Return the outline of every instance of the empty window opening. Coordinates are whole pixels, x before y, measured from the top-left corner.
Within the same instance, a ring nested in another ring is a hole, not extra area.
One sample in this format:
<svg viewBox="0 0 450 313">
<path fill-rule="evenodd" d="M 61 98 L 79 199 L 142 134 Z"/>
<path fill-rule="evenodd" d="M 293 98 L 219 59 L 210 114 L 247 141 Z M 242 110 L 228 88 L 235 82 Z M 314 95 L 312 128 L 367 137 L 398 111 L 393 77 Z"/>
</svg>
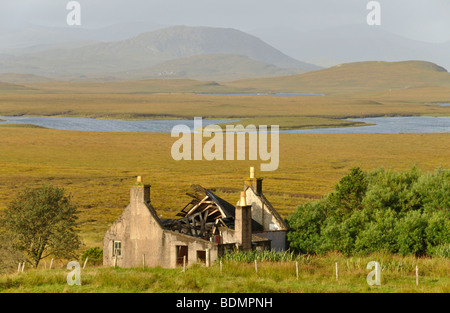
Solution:
<svg viewBox="0 0 450 313">
<path fill-rule="evenodd" d="M 188 246 L 176 246 L 177 258 L 177 265 L 181 265 L 182 267 L 183 263 L 184 257 L 186 258 L 186 265 L 188 261 Z"/>
<path fill-rule="evenodd" d="M 202 250 L 198 250 L 197 253 L 197 261 L 198 263 L 202 263 L 206 264 L 206 251 Z"/>
</svg>

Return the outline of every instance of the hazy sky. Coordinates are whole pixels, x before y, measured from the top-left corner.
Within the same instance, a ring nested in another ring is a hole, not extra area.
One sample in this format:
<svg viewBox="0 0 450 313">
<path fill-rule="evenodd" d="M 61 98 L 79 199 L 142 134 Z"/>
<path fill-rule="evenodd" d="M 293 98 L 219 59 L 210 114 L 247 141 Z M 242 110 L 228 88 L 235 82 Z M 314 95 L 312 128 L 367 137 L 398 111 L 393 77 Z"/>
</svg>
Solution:
<svg viewBox="0 0 450 313">
<path fill-rule="evenodd" d="M 369 12 L 365 7 L 370 0 L 77 0 L 81 5 L 82 28 L 95 28 L 120 23 L 141 22 L 163 26 L 178 25 L 229 27 L 246 31 L 269 28 L 290 28 L 298 30 L 304 30 L 333 27 L 344 24 L 361 24 L 366 22 L 366 17 Z M 379 0 L 381 7 L 381 27 L 386 30 L 418 40 L 442 42 L 450 40 L 450 0 Z M 47 26 L 65 26 L 67 13 L 66 6 L 69 0 L 0 0 L 0 30 L 23 27 L 28 24 Z"/>
</svg>

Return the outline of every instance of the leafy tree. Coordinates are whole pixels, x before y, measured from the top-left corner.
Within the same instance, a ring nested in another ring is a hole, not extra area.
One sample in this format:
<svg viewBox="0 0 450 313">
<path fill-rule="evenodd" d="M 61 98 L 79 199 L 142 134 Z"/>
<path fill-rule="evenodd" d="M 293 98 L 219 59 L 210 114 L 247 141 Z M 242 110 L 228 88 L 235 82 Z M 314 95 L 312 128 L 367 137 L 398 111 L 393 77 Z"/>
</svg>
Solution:
<svg viewBox="0 0 450 313">
<path fill-rule="evenodd" d="M 368 190 L 363 201 L 363 205 L 366 209 L 381 210 L 388 208 L 404 213 L 410 210 L 420 209 L 421 205 L 420 195 L 412 189 L 415 186 L 421 174 L 419 170 L 414 167 L 412 170 L 398 173 L 392 170 L 385 170 L 381 168 L 367 175 L 369 183 Z"/>
<path fill-rule="evenodd" d="M 44 186 L 40 188 L 30 189 L 26 189 L 18 194 L 18 195 L 1 214 L 0 219 L 0 224 L 4 229 L 14 239 L 13 246 L 16 250 L 21 251 L 29 263 L 36 267 L 42 259 L 51 255 L 55 257 L 67 258 L 76 257 L 76 251 L 79 249 L 81 242 L 76 229 L 77 211 L 77 207 L 71 203 L 70 199 L 64 195 L 64 189 L 56 188 L 52 186 Z"/>
<path fill-rule="evenodd" d="M 423 175 L 417 179 L 417 183 L 412 188 L 413 192 L 420 198 L 421 204 L 423 211 L 429 213 L 437 211 L 441 211 L 446 214 L 448 219 L 450 212 L 450 170 L 446 170 L 442 168 L 438 168 L 436 171 Z"/>
<path fill-rule="evenodd" d="M 380 251 L 404 254 L 427 255 L 450 257 L 450 170 L 441 168 L 432 173 L 423 174 L 415 167 L 408 171 L 398 172 L 381 169 L 369 172 L 364 172 L 357 168 L 351 170 L 350 174 L 341 179 L 333 192 L 319 201 L 302 204 L 286 219 L 290 228 L 287 238 L 292 249 L 302 253 L 322 253 L 335 250 L 346 254 L 365 253 Z"/>
<path fill-rule="evenodd" d="M 13 238 L 4 231 L 0 231 L 0 274 L 10 273 L 17 269 L 17 264 L 23 261 L 24 258 L 21 252 L 14 249 L 13 246 Z"/>
<path fill-rule="evenodd" d="M 339 224 L 339 232 L 340 236 L 337 238 L 335 238 L 337 244 L 335 248 L 340 251 L 347 255 L 351 255 L 355 248 L 355 243 L 359 235 L 363 231 L 368 219 L 364 211 L 356 211 L 349 216 L 349 217 Z"/>
<path fill-rule="evenodd" d="M 317 253 L 321 251 L 322 238 L 321 237 L 321 227 L 326 218 L 326 203 L 322 202 L 318 202 L 314 203 L 308 203 L 298 208 L 293 215 L 292 215 L 286 220 L 289 226 L 290 230 L 287 235 L 287 238 L 292 248 L 302 253 Z"/>
<path fill-rule="evenodd" d="M 355 241 L 355 251 L 362 253 L 371 253 L 381 251 L 396 253 L 398 252 L 398 242 L 397 244 L 398 233 L 394 230 L 398 220 L 397 213 L 390 209 L 381 211 L 377 211 L 372 218 L 366 225 L 364 229 L 358 235 Z"/>
<path fill-rule="evenodd" d="M 428 222 L 427 228 L 425 230 L 425 238 L 427 249 L 427 253 L 433 255 L 436 251 L 433 247 L 443 247 L 447 246 L 447 250 L 450 246 L 450 220 L 449 215 L 441 211 L 437 211 L 427 215 L 429 217 Z"/>
<path fill-rule="evenodd" d="M 428 221 L 424 215 L 417 211 L 412 211 L 407 213 L 405 217 L 399 221 L 399 223 L 395 226 L 399 234 L 398 237 L 399 251 L 402 255 L 413 254 L 417 256 L 423 255 L 426 251 L 427 246 L 426 243 L 426 236 L 425 231 L 428 225 Z"/>
<path fill-rule="evenodd" d="M 337 210 L 339 215 L 339 212 L 346 214 L 351 212 L 354 210 L 358 210 L 362 209 L 362 201 L 365 195 L 367 188 L 366 174 L 358 167 L 351 170 L 350 174 L 342 178 L 336 186 L 335 188 L 335 192 L 329 195 L 328 200 Z"/>
</svg>

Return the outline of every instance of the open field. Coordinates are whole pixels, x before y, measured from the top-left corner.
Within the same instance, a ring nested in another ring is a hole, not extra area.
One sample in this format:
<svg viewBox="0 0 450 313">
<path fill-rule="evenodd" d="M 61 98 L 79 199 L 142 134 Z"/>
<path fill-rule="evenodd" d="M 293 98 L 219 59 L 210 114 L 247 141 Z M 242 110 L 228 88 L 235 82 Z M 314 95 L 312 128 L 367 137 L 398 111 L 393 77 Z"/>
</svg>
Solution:
<svg viewBox="0 0 450 313">
<path fill-rule="evenodd" d="M 367 97 L 324 96 L 306 97 L 275 97 L 220 95 L 203 95 L 175 93 L 143 94 L 79 94 L 75 93 L 57 94 L 0 94 L 1 107 L 0 114 L 5 115 L 77 116 L 107 118 L 138 119 L 165 118 L 190 118 L 194 116 L 230 118 L 242 117 L 315 116 L 338 118 L 353 116 L 363 117 L 368 116 L 434 114 L 448 114 L 448 109 L 436 105 L 432 106 L 421 103 L 415 100 L 415 95 L 410 101 L 400 101 L 393 99 L 382 100 L 374 96 L 374 100 Z M 444 102 L 450 99 L 442 97 L 429 99 L 431 101 Z M 396 96 L 402 97 L 401 93 Z"/>
<path fill-rule="evenodd" d="M 0 120 L 0 209 L 6 206 L 23 188 L 50 184 L 65 188 L 80 208 L 80 228 L 82 237 L 87 247 L 100 246 L 106 230 L 128 204 L 130 187 L 138 175 L 143 176 L 144 182 L 152 185 L 151 197 L 153 205 L 162 217 L 172 217 L 191 200 L 186 194 L 193 183 L 215 190 L 218 195 L 231 203 L 236 203 L 249 167 L 255 166 L 257 173 L 265 178 L 263 191 L 283 218 L 289 215 L 299 204 L 319 198 L 332 191 L 336 183 L 354 167 L 369 170 L 380 167 L 402 171 L 415 166 L 424 171 L 431 171 L 440 166 L 450 168 L 450 147 L 449 134 L 336 134 L 330 135 L 280 134 L 280 163 L 277 171 L 260 173 L 259 168 L 260 161 L 174 161 L 171 155 L 171 146 L 177 140 L 168 134 L 146 133 L 115 133 L 60 131 L 29 126 L 2 125 Z M 196 116 L 218 119 L 239 119 L 244 124 L 267 125 L 280 125 L 281 129 L 347 126 L 358 125 L 341 119 L 351 117 L 428 115 L 433 116 L 450 116 L 450 107 L 431 103 L 450 103 L 450 74 L 426 62 L 408 62 L 392 63 L 362 62 L 299 75 L 221 83 L 190 80 L 155 80 L 112 82 L 96 81 L 60 82 L 30 82 L 22 84 L 0 83 L 0 115 L 21 115 L 83 117 L 111 119 L 191 119 Z M 199 95 L 195 93 L 242 93 L 247 92 L 324 92 L 325 96 L 303 97 L 275 97 L 220 95 Z"/>
<path fill-rule="evenodd" d="M 0 115 L 27 115 L 88 117 L 112 119 L 191 119 L 195 116 L 206 118 L 216 118 L 251 119 L 252 123 L 261 124 L 269 119 L 272 124 L 279 124 L 281 128 L 307 128 L 325 126 L 343 126 L 339 119 L 353 117 L 431 115 L 436 116 L 450 116 L 450 108 L 431 104 L 436 102 L 445 103 L 450 102 L 450 74 L 433 63 L 415 61 L 407 62 L 366 62 L 352 63 L 299 75 L 234 81 L 225 83 L 187 79 L 152 79 L 148 80 L 112 82 L 104 81 L 60 81 L 26 82 L 22 85 L 16 84 L 0 83 Z M 223 95 L 200 95 L 196 93 L 277 93 L 275 92 L 300 93 L 320 93 L 326 96 L 302 97 L 274 97 Z"/>
<path fill-rule="evenodd" d="M 5 207 L 22 188 L 50 184 L 65 188 L 80 207 L 81 235 L 87 246 L 100 246 L 104 233 L 109 226 L 121 213 L 128 203 L 130 186 L 135 182 L 136 176 L 143 175 L 144 182 L 152 184 L 151 196 L 153 205 L 162 217 L 172 217 L 191 199 L 185 195 L 191 184 L 199 184 L 207 188 L 213 188 L 219 196 L 233 204 L 237 201 L 243 180 L 248 174 L 248 168 L 254 165 L 258 175 L 265 178 L 263 189 L 268 198 L 284 218 L 300 204 L 311 199 L 317 199 L 333 190 L 334 185 L 353 167 L 360 166 L 364 171 L 382 166 L 399 170 L 409 169 L 415 165 L 428 172 L 440 166 L 450 168 L 450 142 L 447 134 L 338 134 L 332 135 L 280 134 L 280 162 L 278 170 L 273 172 L 259 172 L 259 161 L 174 161 L 171 156 L 171 147 L 177 138 L 171 138 L 169 134 L 141 133 L 110 133 L 63 131 L 33 128 L 0 127 L 0 208 Z"/>
<path fill-rule="evenodd" d="M 259 262 L 257 274 L 253 263 L 224 261 L 222 273 L 218 261 L 209 268 L 198 265 L 187 268 L 186 273 L 180 273 L 181 269 L 143 268 L 124 269 L 118 268 L 93 268 L 88 265 L 86 269 L 81 271 L 81 286 L 69 286 L 65 280 L 70 270 L 60 269 L 44 270 L 29 270 L 23 273 L 0 276 L 0 292 L 32 293 L 50 292 L 54 293 L 67 292 L 79 293 L 84 292 L 142 293 L 151 292 L 163 293 L 167 292 L 178 293 L 312 293 L 320 292 L 345 293 L 351 292 L 376 293 L 446 293 L 450 292 L 450 264 L 448 259 L 435 258 L 431 259 L 376 254 L 364 257 L 346 257 L 336 254 L 331 254 L 321 257 L 311 257 L 303 256 L 298 258 L 299 278 L 296 278 L 295 262 Z M 378 261 L 381 266 L 381 286 L 369 286 L 366 279 L 370 271 L 365 268 L 370 261 Z M 416 285 L 415 266 L 419 266 L 419 285 Z M 339 264 L 339 278 L 336 282 L 335 263 Z"/>
<path fill-rule="evenodd" d="M 309 128 L 325 126 L 343 126 L 344 122 L 339 119 L 351 117 L 396 116 L 429 115 L 438 116 L 445 116 L 450 114 L 450 107 L 432 105 L 427 102 L 445 102 L 450 100 L 439 93 L 420 101 L 415 98 L 400 101 L 396 99 L 403 97 L 401 93 L 394 97 L 384 94 L 368 97 L 321 96 L 311 97 L 274 97 L 179 94 L 82 94 L 75 93 L 61 94 L 48 93 L 42 94 L 30 94 L 2 93 L 0 97 L 0 116 L 5 115 L 61 116 L 103 118 L 110 119 L 191 119 L 196 116 L 200 116 L 204 118 L 243 119 L 250 118 L 255 125 L 280 125 L 280 128 Z"/>
</svg>

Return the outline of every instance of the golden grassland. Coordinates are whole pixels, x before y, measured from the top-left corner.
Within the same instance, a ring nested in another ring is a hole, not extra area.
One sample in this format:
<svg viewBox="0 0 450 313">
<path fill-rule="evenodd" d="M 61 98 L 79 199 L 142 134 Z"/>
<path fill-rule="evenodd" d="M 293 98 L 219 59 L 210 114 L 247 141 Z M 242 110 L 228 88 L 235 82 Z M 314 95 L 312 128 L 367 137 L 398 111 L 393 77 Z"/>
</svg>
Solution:
<svg viewBox="0 0 450 313">
<path fill-rule="evenodd" d="M 413 88 L 420 88 L 437 87 L 450 88 L 450 74 L 443 69 L 432 63 L 420 61 L 407 61 L 403 62 L 357 62 L 344 64 L 331 67 L 298 75 L 286 76 L 274 78 L 264 78 L 246 79 L 230 82 L 226 85 L 231 87 L 263 89 L 264 90 L 274 92 L 316 92 L 325 93 L 329 95 L 356 94 L 360 94 L 370 92 L 407 90 Z"/>
<path fill-rule="evenodd" d="M 81 270 L 81 285 L 67 285 L 67 276 L 70 270 L 60 269 L 30 269 L 24 273 L 4 275 L 0 277 L 0 292 L 27 293 L 96 293 L 100 292 L 115 293 L 167 293 L 318 293 L 446 293 L 450 292 L 450 260 L 441 258 L 425 258 L 403 257 L 391 255 L 375 254 L 363 257 L 347 257 L 332 253 L 325 256 L 302 256 L 297 259 L 299 275 L 297 280 L 295 262 L 259 262 L 257 274 L 253 263 L 223 261 L 222 272 L 217 261 L 210 267 L 194 265 L 187 268 L 186 272 L 180 274 L 180 269 L 144 268 L 114 268 L 92 267 L 89 263 L 86 269 Z M 378 261 L 381 266 L 381 285 L 369 286 L 366 279 L 370 271 L 366 267 L 370 261 Z M 419 285 L 416 285 L 415 266 L 419 267 Z M 335 263 L 338 263 L 339 276 L 337 281 L 335 274 Z"/>
<path fill-rule="evenodd" d="M 280 134 L 280 166 L 275 172 L 259 172 L 260 161 L 174 161 L 171 155 L 171 147 L 177 138 L 171 138 L 169 134 L 147 133 L 113 133 L 64 131 L 34 128 L 0 127 L 0 208 L 5 207 L 24 187 L 37 187 L 45 183 L 66 188 L 80 208 L 81 233 L 87 246 L 101 246 L 103 234 L 109 226 L 121 213 L 128 203 L 130 186 L 135 183 L 136 176 L 143 176 L 144 182 L 152 185 L 151 193 L 152 203 L 162 217 L 172 217 L 191 200 L 186 194 L 192 184 L 199 184 L 207 188 L 215 189 L 218 195 L 231 203 L 236 203 L 244 180 L 248 175 L 249 166 L 255 166 L 258 176 L 264 177 L 264 193 L 284 218 L 301 203 L 320 197 L 332 191 L 335 184 L 353 167 L 359 166 L 365 170 L 382 167 L 400 170 L 409 169 L 415 165 L 427 172 L 441 166 L 446 168 L 450 167 L 450 143 L 448 134 Z"/>
<path fill-rule="evenodd" d="M 240 120 L 243 124 L 266 125 L 280 125 L 281 129 L 350 126 L 358 124 L 340 119 L 352 117 L 430 115 L 435 116 L 450 116 L 450 107 L 431 104 L 437 102 L 450 103 L 450 73 L 441 72 L 435 65 L 424 62 L 361 62 L 299 75 L 221 83 L 187 80 L 156 80 L 109 82 L 92 81 L 28 83 L 24 85 L 0 83 L 0 115 L 68 116 L 113 119 L 191 119 L 196 116 L 207 118 Z M 9 126 L 0 122 L 0 208 L 5 206 L 22 188 L 46 183 L 65 187 L 81 208 L 80 220 L 84 238 L 88 246 L 100 245 L 104 231 L 121 212 L 128 202 L 128 191 L 136 176 L 142 175 L 147 183 L 152 184 L 152 202 L 163 217 L 171 217 L 191 199 L 185 195 L 192 183 L 216 189 L 217 194 L 232 203 L 237 201 L 238 193 L 251 165 L 258 170 L 260 162 L 238 161 L 173 161 L 170 152 L 174 140 L 169 134 L 80 132 Z M 353 167 L 359 166 L 366 170 L 382 166 L 399 170 L 408 169 L 415 165 L 426 171 L 442 166 L 448 168 L 450 161 L 450 143 L 448 134 L 336 134 L 332 135 L 280 134 L 280 162 L 278 171 L 262 173 L 266 194 L 282 216 L 286 216 L 301 203 L 313 199 L 317 199 L 333 190 L 334 185 Z M 199 95 L 195 93 L 282 92 L 319 92 L 327 95 L 307 97 L 274 97 L 223 95 Z"/>
<path fill-rule="evenodd" d="M 137 81 L 105 82 L 97 81 L 54 81 L 37 83 L 30 82 L 23 85 L 0 83 L 0 115 L 25 115 L 87 117 L 111 119 L 191 119 L 196 116 L 206 118 L 237 119 L 257 125 L 280 125 L 280 129 L 291 129 L 325 127 L 356 126 L 361 123 L 340 120 L 351 117 L 396 116 L 427 115 L 436 116 L 450 116 L 450 108 L 432 103 L 450 103 L 450 74 L 441 70 L 433 63 L 411 61 L 407 62 L 367 62 L 353 63 L 298 75 L 268 78 L 244 80 L 223 83 L 199 81 L 188 79 L 156 79 Z M 279 92 L 309 92 L 325 94 L 324 96 L 300 97 L 274 97 L 223 95 L 208 95 L 196 93 L 248 93 L 260 92 L 264 93 Z"/>
<path fill-rule="evenodd" d="M 232 119 L 251 118 L 253 123 L 260 125 L 279 125 L 283 128 L 306 128 L 322 126 L 342 126 L 342 118 L 353 117 L 431 115 L 437 116 L 450 114 L 450 107 L 434 105 L 427 102 L 444 102 L 450 100 L 442 96 L 428 97 L 426 102 L 417 100 L 418 96 L 401 101 L 397 100 L 401 93 L 392 98 L 384 94 L 371 96 L 350 97 L 338 96 L 292 97 L 223 96 L 213 95 L 179 94 L 31 94 L 2 93 L 0 97 L 0 115 L 24 115 L 57 116 L 88 117 L 114 119 L 191 119 L 196 116 L 201 116 L 205 118 L 219 118 Z"/>
<path fill-rule="evenodd" d="M 134 184 L 138 175 L 151 185 L 151 200 L 159 216 L 171 218 L 191 200 L 186 194 L 193 183 L 215 190 L 216 194 L 233 204 L 237 202 L 243 181 L 248 175 L 249 166 L 255 166 L 258 176 L 264 178 L 263 187 L 264 193 L 283 218 L 287 217 L 299 204 L 320 198 L 333 190 L 336 183 L 354 167 L 370 170 L 381 167 L 403 171 L 415 166 L 424 171 L 432 171 L 439 167 L 450 168 L 450 142 L 448 133 L 424 134 L 280 134 L 280 167 L 274 172 L 259 172 L 260 161 L 174 161 L 171 155 L 171 146 L 178 139 L 162 133 L 117 133 L 50 130 L 29 125 L 2 125 L 0 119 L 0 211 L 24 188 L 51 184 L 65 189 L 79 207 L 80 232 L 86 247 L 102 246 L 103 234 L 128 204 L 130 186 Z M 450 103 L 450 74 L 427 69 L 431 64 L 418 63 L 380 64 L 369 62 L 287 77 L 246 80 L 227 83 L 203 82 L 192 80 L 157 80 L 113 82 L 92 81 L 28 83 L 24 85 L 0 83 L 0 115 L 68 116 L 113 119 L 191 119 L 196 116 L 218 119 L 240 119 L 244 125 L 280 125 L 281 129 L 352 126 L 357 124 L 340 119 L 352 117 L 430 115 L 435 116 L 450 116 L 450 107 L 436 105 L 432 103 Z M 304 256 L 299 259 L 300 280 L 295 278 L 295 268 L 292 262 L 277 263 L 261 262 L 257 275 L 252 264 L 225 261 L 223 274 L 216 262 L 211 268 L 192 266 L 182 276 L 179 269 L 140 269 L 88 268 L 82 272 L 82 286 L 68 286 L 66 280 L 67 270 L 31 270 L 23 274 L 5 275 L 0 276 L 0 292 L 444 292 L 449 293 L 449 260 L 440 258 L 430 259 L 377 254 L 363 257 L 345 257 L 338 254 L 314 257 Z M 304 97 L 273 97 L 201 95 L 195 93 L 230 93 L 236 92 L 324 92 L 326 96 Z M 367 263 L 374 260 L 382 262 L 382 286 L 369 287 L 366 282 Z M 421 276 L 419 286 L 415 286 L 414 265 L 419 265 Z M 335 261 L 339 263 L 340 278 L 337 283 L 334 274 Z"/>
</svg>

